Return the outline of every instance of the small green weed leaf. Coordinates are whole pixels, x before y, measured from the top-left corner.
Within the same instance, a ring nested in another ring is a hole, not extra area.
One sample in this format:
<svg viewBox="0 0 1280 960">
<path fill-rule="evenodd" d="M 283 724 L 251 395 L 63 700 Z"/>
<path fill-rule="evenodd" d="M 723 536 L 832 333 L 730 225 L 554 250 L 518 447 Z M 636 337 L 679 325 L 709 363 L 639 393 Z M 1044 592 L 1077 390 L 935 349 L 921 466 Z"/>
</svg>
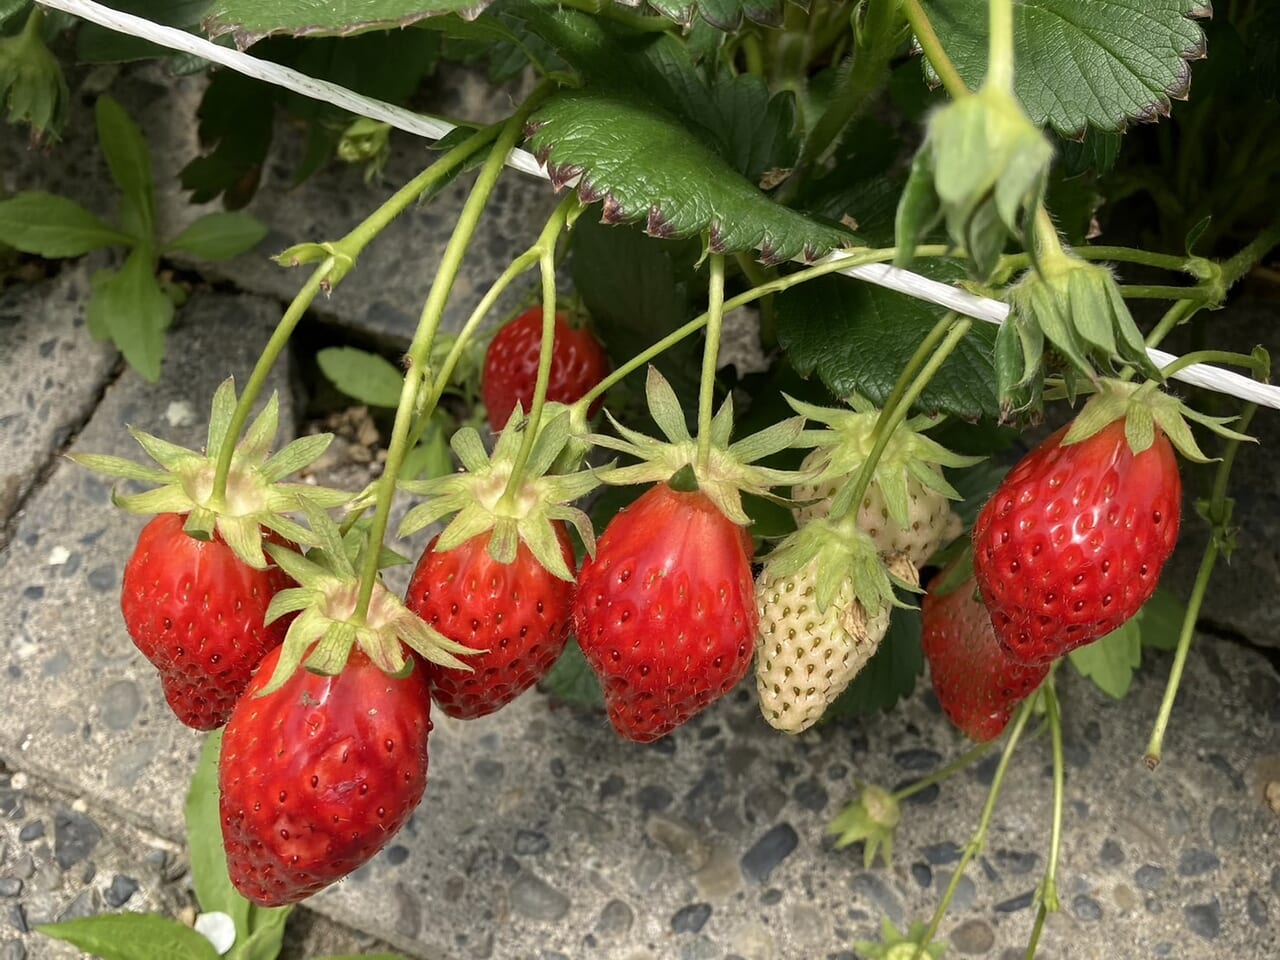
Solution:
<svg viewBox="0 0 1280 960">
<path fill-rule="evenodd" d="M 367 31 L 406 27 L 420 20 L 449 13 L 458 13 L 473 17 L 485 8 L 491 0 L 327 0 L 321 4 L 313 0 L 276 0 L 268 4 L 259 0 L 216 0 L 205 23 L 211 38 L 232 33 L 238 45 L 245 47 L 266 36 L 280 34 L 297 36 L 348 35 Z"/>
<path fill-rule="evenodd" d="M 1202 15 L 1209 5 L 1201 0 L 1024 0 L 1014 6 L 1015 91 L 1033 121 L 1069 135 L 1082 131 L 1087 125 L 1110 131 L 1121 130 L 1132 120 L 1152 120 L 1169 112 L 1171 99 L 1185 98 L 1190 86 L 1190 61 L 1204 56 L 1204 32 L 1189 17 Z M 975 90 L 985 76 L 987 51 L 987 4 L 971 0 L 921 0 L 942 44 L 967 84 Z"/>
<path fill-rule="evenodd" d="M 920 641 L 921 623 L 919 610 L 897 608 L 892 611 L 889 630 L 876 653 L 846 690 L 827 710 L 822 722 L 832 721 L 889 710 L 901 699 L 910 695 L 923 669 L 924 660 Z"/>
<path fill-rule="evenodd" d="M 1068 655 L 1071 664 L 1081 675 L 1091 679 L 1098 688 L 1115 699 L 1122 699 L 1129 690 L 1134 672 L 1141 662 L 1141 631 L 1133 619 L 1097 641 L 1071 651 Z"/>
<path fill-rule="evenodd" d="M 21 251 L 49 258 L 77 257 L 91 251 L 112 246 L 131 246 L 136 242 L 133 238 L 107 224 L 71 200 L 45 192 L 33 191 L 19 194 L 11 199 L 0 201 L 0 241 Z"/>
<path fill-rule="evenodd" d="M 96 283 L 87 309 L 90 331 L 105 331 L 123 354 L 127 362 L 151 383 L 159 380 L 164 348 L 164 334 L 172 319 L 174 304 L 160 287 L 154 274 L 154 263 L 148 249 L 140 247 L 132 251 L 121 270 L 107 276 L 102 283 Z"/>
<path fill-rule="evenodd" d="M 695 15 L 700 15 L 706 22 L 723 31 L 732 31 L 740 27 L 744 19 L 767 26 L 776 26 L 781 24 L 783 16 L 783 0 L 647 0 L 647 5 L 669 19 L 686 26 L 691 24 Z"/>
<path fill-rule="evenodd" d="M 55 924 L 40 925 L 36 929 L 49 936 L 72 944 L 86 953 L 108 960 L 218 960 L 218 954 L 208 940 L 194 930 L 166 917 L 150 914 L 123 913 L 101 915 Z"/>
<path fill-rule="evenodd" d="M 205 215 L 191 224 L 166 246 L 168 251 L 183 251 L 204 259 L 213 261 L 230 259 L 255 248 L 267 234 L 267 226 L 250 215 L 238 212 L 219 211 Z"/>
<path fill-rule="evenodd" d="M 556 663 L 539 684 L 539 689 L 573 705 L 591 707 L 603 707 L 604 703 L 602 693 L 595 675 L 586 661 L 575 639 L 571 640 Z"/>
<path fill-rule="evenodd" d="M 899 374 L 919 344 L 944 313 L 943 309 L 914 298 L 849 278 L 825 277 L 799 285 L 779 295 L 776 301 L 778 339 L 796 370 L 804 376 L 815 372 L 837 397 L 860 393 L 879 406 L 887 399 Z M 995 327 L 976 323 L 921 394 L 915 409 L 927 413 L 944 412 L 965 419 L 996 419 L 999 415 L 992 358 Z M 954 279 L 962 273 L 953 263 L 919 263 L 916 268 L 938 279 Z"/>
<path fill-rule="evenodd" d="M 1137 624 L 1143 646 L 1168 651 L 1176 650 L 1186 612 L 1186 606 L 1176 595 L 1166 589 L 1158 589 L 1134 617 L 1132 622 Z"/>
<path fill-rule="evenodd" d="M 546 166 L 554 184 L 562 185 L 581 174 L 578 194 L 585 203 L 603 200 L 602 218 L 608 223 L 642 222 L 650 236 L 669 238 L 708 234 L 713 253 L 758 251 L 762 262 L 775 263 L 799 257 L 812 261 L 853 241 L 852 235 L 810 219 L 773 201 L 691 133 L 688 127 L 667 111 L 632 94 L 587 89 L 561 91 L 533 116 L 530 146 Z M 647 145 L 641 152 L 633 148 L 638 142 Z"/>
<path fill-rule="evenodd" d="M 342 392 L 370 406 L 393 408 L 398 406 L 403 385 L 403 373 L 384 357 L 351 347 L 325 348 L 317 353 L 317 361 L 323 373 Z"/>
<path fill-rule="evenodd" d="M 231 917 L 235 925 L 237 944 L 243 942 L 250 934 L 249 916 L 252 905 L 235 890 L 230 881 L 223 847 L 219 812 L 218 763 L 222 734 L 220 730 L 208 735 L 203 745 L 201 755 L 188 790 L 185 807 L 185 822 L 191 861 L 191 875 L 198 903 L 203 913 L 221 911 Z"/>
<path fill-rule="evenodd" d="M 140 131 L 121 105 L 109 95 L 104 94 L 98 97 L 95 108 L 99 141 L 113 179 L 122 191 L 125 202 L 122 207 L 122 224 L 141 239 L 151 239 L 154 229 L 154 207 L 151 163 L 146 143 Z"/>
<path fill-rule="evenodd" d="M 286 922 L 293 907 L 273 908 L 263 908 L 252 904 L 250 909 L 249 924 L 252 932 L 246 940 L 231 951 L 228 960 L 276 960 L 281 950 Z"/>
</svg>

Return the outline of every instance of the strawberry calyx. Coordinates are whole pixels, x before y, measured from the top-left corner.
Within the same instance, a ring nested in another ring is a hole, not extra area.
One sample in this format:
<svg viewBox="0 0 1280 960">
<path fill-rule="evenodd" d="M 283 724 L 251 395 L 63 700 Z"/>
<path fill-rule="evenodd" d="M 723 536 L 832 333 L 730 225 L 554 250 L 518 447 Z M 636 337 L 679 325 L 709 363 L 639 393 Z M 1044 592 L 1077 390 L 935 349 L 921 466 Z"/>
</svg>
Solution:
<svg viewBox="0 0 1280 960">
<path fill-rule="evenodd" d="M 697 440 L 689 432 L 682 407 L 669 383 L 654 367 L 648 369 L 646 392 L 650 413 L 667 440 L 660 440 L 624 426 L 605 411 L 619 438 L 595 433 L 588 438 L 592 444 L 632 456 L 640 462 L 621 467 L 605 467 L 596 472 L 602 482 L 613 485 L 647 484 L 670 481 L 687 468 L 687 472 L 677 483 L 687 486 L 690 472 L 698 490 L 704 493 L 726 517 L 743 527 L 752 523 L 741 504 L 744 492 L 787 505 L 789 501 L 770 492 L 774 486 L 791 485 L 808 478 L 809 472 L 761 467 L 755 462 L 795 445 L 803 430 L 803 417 L 790 418 L 740 440 L 730 443 L 733 429 L 733 399 L 727 398 L 712 420 L 710 451 L 704 462 L 700 460 Z"/>
<path fill-rule="evenodd" d="M 1187 421 L 1191 420 L 1228 439 L 1255 442 L 1253 438 L 1227 427 L 1236 417 L 1213 417 L 1194 410 L 1173 396 L 1160 390 L 1154 380 L 1137 383 L 1108 378 L 1098 381 L 1097 392 L 1083 407 L 1062 441 L 1063 447 L 1086 441 L 1114 422 L 1123 418 L 1126 441 L 1135 456 L 1150 448 L 1155 440 L 1157 427 L 1185 458 L 1196 463 L 1212 462 L 1199 447 Z"/>
<path fill-rule="evenodd" d="M 888 917 L 882 917 L 881 942 L 862 941 L 855 944 L 855 949 L 868 960 L 940 960 L 946 951 L 946 943 L 930 943 L 924 946 L 927 929 L 922 921 L 913 921 L 906 933 L 900 932 Z"/>
<path fill-rule="evenodd" d="M 557 536 L 555 520 L 573 525 L 589 552 L 594 555 L 595 541 L 591 522 L 583 511 L 569 505 L 600 485 L 593 472 L 550 473 L 576 439 L 569 407 L 548 403 L 517 489 L 510 495 L 508 489 L 523 438 L 521 424 L 527 425 L 518 405 L 508 428 L 500 433 L 492 454 L 487 452 L 478 432 L 469 426 L 456 431 L 450 443 L 464 471 L 425 481 L 402 482 L 401 490 L 431 498 L 408 511 L 398 534 L 405 537 L 450 515 L 454 515 L 436 542 L 435 551 L 448 551 L 477 536 L 492 531 L 487 547 L 496 562 L 513 563 L 523 541 L 540 564 L 557 577 L 570 582 L 575 576 L 564 559 Z"/>
<path fill-rule="evenodd" d="M 130 432 L 159 468 L 112 456 L 93 454 L 70 455 L 73 462 L 106 476 L 153 485 L 153 489 L 129 495 L 112 490 L 113 503 L 127 512 L 137 514 L 179 513 L 187 516 L 183 531 L 196 539 L 212 540 L 215 532 L 244 563 L 258 570 L 268 567 L 260 528 L 271 530 L 286 539 L 309 547 L 317 543 L 311 531 L 285 515 L 300 512 L 309 507 L 322 511 L 348 502 L 349 493 L 308 484 L 283 482 L 284 478 L 313 463 L 328 448 L 332 433 L 300 437 L 270 455 L 279 427 L 279 398 L 274 392 L 234 450 L 224 496 L 214 496 L 216 464 L 225 443 L 237 400 L 232 377 L 221 383 L 213 398 L 205 452 L 198 453 L 131 427 Z"/>
<path fill-rule="evenodd" d="M 472 669 L 454 655 L 481 653 L 447 638 L 417 616 L 379 580 L 375 583 L 365 617 L 355 618 L 361 587 L 359 572 L 362 535 L 354 531 L 345 538 L 322 510 L 308 509 L 308 519 L 320 545 L 304 556 L 275 543 L 266 547 L 273 560 L 300 585 L 275 594 L 264 616 L 266 624 L 293 611 L 298 613 L 285 636 L 274 672 L 259 696 L 267 696 L 282 687 L 301 664 L 316 674 L 336 676 L 345 666 L 353 647 L 358 647 L 381 670 L 391 676 L 402 676 L 413 667 L 413 659 L 406 655 L 406 647 L 428 661 L 457 669 Z"/>
<path fill-rule="evenodd" d="M 815 568 L 814 595 L 819 612 L 824 614 L 847 584 L 853 599 L 862 605 L 868 617 L 875 618 L 886 606 L 906 607 L 895 595 L 894 585 L 918 592 L 918 579 L 915 568 L 905 557 L 893 558 L 888 564 L 869 535 L 858 527 L 851 515 L 840 521 L 821 518 L 811 521 L 789 535 L 771 552 L 765 563 L 771 576 L 777 578 L 794 576 L 811 566 Z"/>
<path fill-rule="evenodd" d="M 891 866 L 894 835 L 901 819 L 900 805 L 893 794 L 881 787 L 872 784 L 860 785 L 858 797 L 845 807 L 828 825 L 827 832 L 836 836 L 835 846 L 838 850 L 860 841 L 865 841 L 863 856 L 864 867 L 870 870 L 878 854 L 886 867 Z"/>
<path fill-rule="evenodd" d="M 979 463 L 983 458 L 953 453 L 921 432 L 941 422 L 941 417 L 922 415 L 905 420 L 898 425 L 875 466 L 872 481 L 881 491 L 892 520 L 903 528 L 910 523 L 910 484 L 913 479 L 924 488 L 952 500 L 962 500 L 962 495 L 945 479 L 940 467 L 961 468 Z M 808 420 L 826 424 L 826 429 L 804 430 L 798 444 L 815 448 L 805 462 L 817 472 L 804 485 L 817 488 L 836 480 L 852 479 L 872 452 L 875 442 L 874 430 L 881 412 L 866 398 L 853 394 L 848 401 L 853 410 L 819 407 L 786 396 L 789 406 Z M 845 483 L 831 503 L 831 515 L 842 516 L 852 507 L 853 483 Z"/>
</svg>

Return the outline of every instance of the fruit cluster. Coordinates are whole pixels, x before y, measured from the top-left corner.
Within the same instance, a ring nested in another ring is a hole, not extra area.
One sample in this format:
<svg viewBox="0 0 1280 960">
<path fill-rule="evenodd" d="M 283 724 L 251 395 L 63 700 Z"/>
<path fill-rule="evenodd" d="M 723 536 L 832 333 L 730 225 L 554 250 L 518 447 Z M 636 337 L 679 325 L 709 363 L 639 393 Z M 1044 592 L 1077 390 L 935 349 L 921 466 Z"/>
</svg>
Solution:
<svg viewBox="0 0 1280 960">
<path fill-rule="evenodd" d="M 326 439 L 307 437 L 268 457 L 277 422 L 274 398 L 232 453 L 226 449 L 236 395 L 228 381 L 215 397 L 208 448 L 200 455 L 136 433 L 160 471 L 108 457 L 80 457 L 87 467 L 157 488 L 117 499 L 128 509 L 161 514 L 147 524 L 124 574 L 122 606 L 130 635 L 157 669 L 174 714 L 197 730 L 224 729 L 219 768 L 220 812 L 231 880 L 250 901 L 277 906 L 305 898 L 365 863 L 404 825 L 426 790 L 431 701 L 452 718 L 469 719 L 494 713 L 545 677 L 574 633 L 619 735 L 643 743 L 666 735 L 733 689 L 754 665 L 762 714 L 779 730 L 797 734 L 814 725 L 878 651 L 901 591 L 919 591 L 920 570 L 962 530 L 942 468 L 972 464 L 923 435 L 931 419 L 901 421 L 883 438 L 880 412 L 856 397 L 851 409 L 831 410 L 791 401 L 799 416 L 732 444 L 732 402 L 726 402 L 705 437 L 692 437 L 672 388 L 651 369 L 646 393 L 662 441 L 613 423 L 617 436 L 587 435 L 561 403 L 547 403 L 537 424 L 525 417 L 537 365 L 522 378 L 500 377 L 486 363 L 486 394 L 503 424 L 491 453 L 470 426 L 452 437 L 461 472 L 399 486 L 424 498 L 400 527 L 402 536 L 452 517 L 419 558 L 403 601 L 383 586 L 348 495 L 281 480 L 322 453 Z M 1165 433 L 1153 425 L 1147 445 L 1134 444 L 1121 414 L 1074 438 L 1059 432 L 1013 470 L 981 513 L 973 532 L 974 578 L 947 592 L 937 585 L 923 598 L 924 644 L 938 697 L 952 722 L 977 740 L 993 739 L 1062 654 L 1117 627 L 1149 598 L 1176 537 L 1180 496 L 1176 459 Z M 758 572 L 742 494 L 770 495 L 785 486 L 798 528 L 769 552 Z M 610 521 L 597 543 L 588 517 L 572 505 L 602 481 L 648 488 Z M 556 353 L 550 368 L 559 400 L 584 399 L 607 367 Z M 493 352 L 536 353 L 542 314 L 530 312 L 494 339 Z M 627 454 L 634 463 L 576 471 L 591 446 Z M 758 461 L 795 447 L 812 448 L 797 471 L 763 467 Z M 575 529 L 588 554 L 578 571 L 569 528 Z M 326 511 L 342 504 L 351 519 L 339 530 Z"/>
</svg>

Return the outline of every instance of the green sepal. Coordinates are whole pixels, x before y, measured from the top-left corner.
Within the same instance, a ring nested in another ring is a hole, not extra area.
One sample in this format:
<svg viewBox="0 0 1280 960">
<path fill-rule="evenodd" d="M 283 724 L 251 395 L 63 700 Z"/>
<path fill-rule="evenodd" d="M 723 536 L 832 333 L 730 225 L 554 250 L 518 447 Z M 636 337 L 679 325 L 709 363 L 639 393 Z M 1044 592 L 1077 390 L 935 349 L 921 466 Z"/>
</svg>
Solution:
<svg viewBox="0 0 1280 960">
<path fill-rule="evenodd" d="M 861 603 L 869 618 L 877 616 L 884 606 L 905 606 L 895 595 L 891 578 L 874 542 L 850 518 L 837 524 L 824 517 L 811 521 L 787 536 L 765 561 L 771 576 L 781 579 L 795 575 L 815 561 L 819 575 L 814 585 L 816 606 L 824 614 L 846 583 L 850 584 L 853 598 Z"/>
<path fill-rule="evenodd" d="M 356 640 L 357 627 L 349 621 L 334 622 L 304 662 L 305 668 L 312 673 L 324 676 L 335 676 L 340 673 L 348 661 L 351 649 Z M 389 673 L 399 669 L 388 670 L 381 664 L 377 664 Z"/>
<path fill-rule="evenodd" d="M 264 615 L 264 625 L 268 625 L 283 616 L 304 609 L 312 602 L 312 592 L 304 588 L 287 588 L 276 593 L 272 598 Z"/>
<path fill-rule="evenodd" d="M 313 463 L 327 450 L 333 439 L 333 434 L 327 433 L 301 437 L 292 441 L 275 454 L 266 459 L 260 469 L 260 474 L 270 482 L 275 483 Z"/>
<path fill-rule="evenodd" d="M 149 483 L 163 483 L 168 476 L 164 471 L 151 468 L 126 459 L 107 455 L 89 454 L 69 454 L 68 458 L 77 464 L 96 473 L 109 477 Z"/>
<path fill-rule="evenodd" d="M 881 942 L 863 941 L 855 943 L 855 949 L 867 960 L 941 960 L 946 948 L 946 942 L 937 942 L 922 946 L 928 929 L 922 921 L 913 921 L 905 934 L 899 931 L 887 916 L 882 918 Z"/>
<path fill-rule="evenodd" d="M 883 788 L 869 784 L 861 787 L 857 798 L 828 823 L 827 832 L 836 836 L 835 847 L 841 849 L 860 841 L 864 841 L 863 862 L 865 869 L 871 869 L 878 854 L 886 867 L 891 867 L 894 835 L 901 819 L 901 810 L 895 797 Z"/>
<path fill-rule="evenodd" d="M 209 458 L 216 460 L 219 455 L 232 421 L 237 403 L 233 377 L 228 377 L 221 382 L 215 392 L 211 402 L 211 412 L 207 431 L 206 454 Z"/>
<path fill-rule="evenodd" d="M 1178 399 L 1158 389 L 1158 384 L 1148 381 L 1140 384 L 1112 379 L 1099 380 L 1098 391 L 1082 409 L 1063 439 L 1063 446 L 1079 443 L 1096 435 L 1113 422 L 1122 418 L 1126 419 L 1126 437 L 1135 455 L 1148 448 L 1154 439 L 1154 431 L 1148 424 L 1158 426 L 1178 451 L 1187 459 L 1196 463 L 1213 462 L 1201 450 L 1188 424 L 1188 419 L 1207 427 L 1224 438 L 1244 442 L 1256 442 L 1253 438 L 1229 428 L 1227 424 L 1234 421 L 1234 417 L 1213 417 L 1191 409 Z M 1131 427 L 1130 423 L 1135 417 L 1138 422 Z"/>
</svg>

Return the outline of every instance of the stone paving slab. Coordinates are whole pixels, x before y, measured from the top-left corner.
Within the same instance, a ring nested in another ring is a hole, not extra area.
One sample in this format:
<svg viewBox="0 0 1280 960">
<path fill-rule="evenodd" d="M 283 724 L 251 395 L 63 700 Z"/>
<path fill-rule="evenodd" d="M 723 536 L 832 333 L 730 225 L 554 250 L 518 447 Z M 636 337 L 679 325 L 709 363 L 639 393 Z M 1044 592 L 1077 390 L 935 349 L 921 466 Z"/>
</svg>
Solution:
<svg viewBox="0 0 1280 960">
<path fill-rule="evenodd" d="M 210 279 L 232 282 L 242 291 L 290 301 L 308 278 L 309 267 L 285 269 L 268 258 L 298 242 L 339 240 L 436 157 L 419 138 L 395 133 L 392 154 L 380 181 L 366 185 L 361 167 L 336 163 L 296 187 L 292 178 L 303 146 L 282 121 L 257 193 L 247 210 L 267 224 L 271 232 L 255 251 L 227 262 L 207 263 L 180 254 L 173 259 Z M 408 344 L 438 263 L 475 177 L 468 173 L 442 190 L 430 203 L 404 212 L 373 244 L 331 298 L 319 298 L 314 310 L 362 335 Z M 218 204 L 192 205 L 177 178 L 184 164 L 201 154 L 193 122 L 204 82 L 200 77 L 173 79 L 153 69 L 130 69 L 110 88 L 142 129 L 151 150 L 156 188 L 156 217 L 169 237 L 203 214 L 220 208 Z M 458 330 L 487 288 L 514 256 L 533 242 L 559 199 L 546 182 L 509 170 L 501 178 L 464 263 L 443 320 L 443 330 Z M 74 98 L 64 140 L 49 154 L 30 151 L 21 137 L 0 137 L 0 170 L 9 191 L 41 189 L 72 197 L 100 216 L 111 216 L 117 204 L 116 192 L 97 147 L 91 97 Z M 498 119 L 514 101 L 479 81 L 473 71 L 446 67 L 425 95 L 430 111 L 484 121 Z M 492 316 L 499 320 L 537 286 L 536 273 L 516 283 L 499 302 Z"/>
<path fill-rule="evenodd" d="M 4 547 L 6 523 L 43 470 L 77 427 L 88 417 L 118 358 L 113 347 L 92 341 L 85 330 L 85 311 L 90 285 L 90 268 L 82 262 L 68 267 L 50 283 L 31 286 L 19 285 L 0 292 L 0 362 L 6 372 L 0 379 L 0 548 Z M 22 371 L 22 376 L 13 376 L 7 371 Z"/>
</svg>

